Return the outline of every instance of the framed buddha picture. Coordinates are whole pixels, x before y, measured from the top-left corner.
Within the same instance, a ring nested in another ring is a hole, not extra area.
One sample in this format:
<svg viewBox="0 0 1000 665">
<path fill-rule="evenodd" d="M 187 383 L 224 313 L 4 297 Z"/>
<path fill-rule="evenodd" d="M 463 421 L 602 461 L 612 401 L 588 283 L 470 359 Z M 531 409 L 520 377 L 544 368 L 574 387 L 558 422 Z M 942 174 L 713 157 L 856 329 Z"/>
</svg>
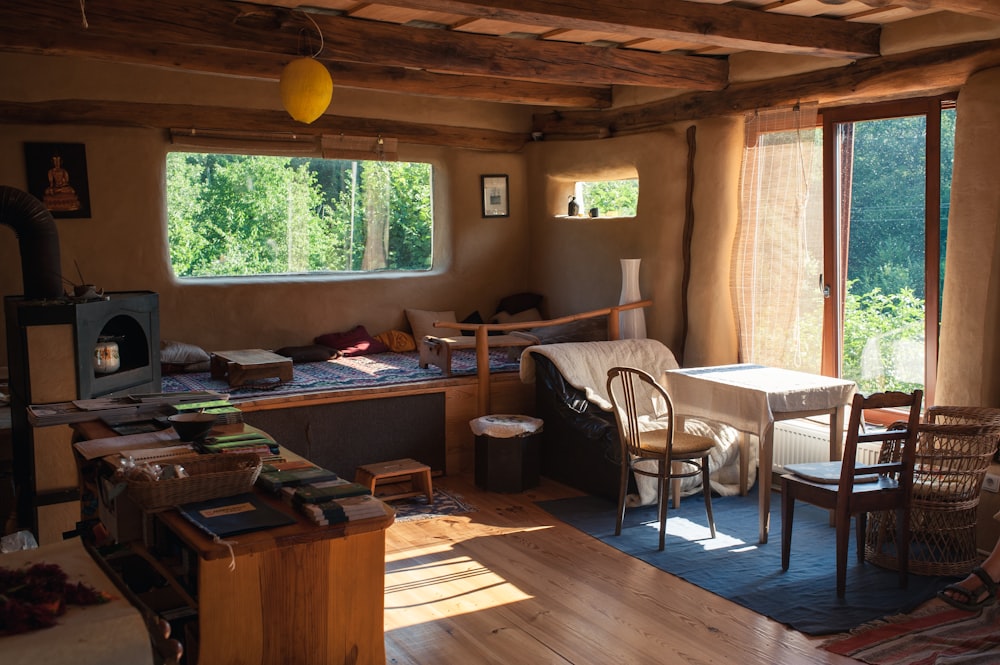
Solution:
<svg viewBox="0 0 1000 665">
<path fill-rule="evenodd" d="M 46 207 L 55 218 L 90 218 L 91 214 L 85 147 L 83 143 L 42 143 L 26 142 L 24 146 L 28 191 Z"/>
</svg>

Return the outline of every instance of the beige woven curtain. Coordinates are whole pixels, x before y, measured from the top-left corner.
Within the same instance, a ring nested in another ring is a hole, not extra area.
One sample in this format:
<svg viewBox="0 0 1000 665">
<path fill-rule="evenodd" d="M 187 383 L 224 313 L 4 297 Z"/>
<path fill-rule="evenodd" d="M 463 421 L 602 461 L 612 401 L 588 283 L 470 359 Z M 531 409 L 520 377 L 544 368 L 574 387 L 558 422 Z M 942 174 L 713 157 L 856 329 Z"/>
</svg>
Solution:
<svg viewBox="0 0 1000 665">
<path fill-rule="evenodd" d="M 746 115 L 746 140 L 740 186 L 741 195 L 740 218 L 734 249 L 731 283 L 739 336 L 740 361 L 819 373 L 821 366 L 823 306 L 822 279 L 823 255 L 821 130 L 816 126 L 817 108 L 815 104 L 800 104 L 793 108 L 758 111 Z"/>
</svg>

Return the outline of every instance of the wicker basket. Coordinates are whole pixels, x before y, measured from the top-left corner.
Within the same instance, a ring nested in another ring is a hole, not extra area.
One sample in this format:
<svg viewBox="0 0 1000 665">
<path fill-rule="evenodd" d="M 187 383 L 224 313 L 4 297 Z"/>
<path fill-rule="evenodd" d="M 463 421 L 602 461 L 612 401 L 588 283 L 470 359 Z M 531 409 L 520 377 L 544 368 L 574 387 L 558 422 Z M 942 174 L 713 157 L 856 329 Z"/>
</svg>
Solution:
<svg viewBox="0 0 1000 665">
<path fill-rule="evenodd" d="M 229 496 L 251 491 L 262 466 L 260 457 L 253 453 L 219 453 L 186 456 L 172 459 L 170 463 L 182 465 L 189 477 L 164 480 L 128 479 L 128 496 L 147 513 L 164 510 L 188 503 Z"/>
<path fill-rule="evenodd" d="M 929 423 L 919 425 L 910 520 L 909 571 L 919 575 L 963 575 L 980 561 L 975 538 L 977 511 L 982 483 L 1000 439 L 1000 410 L 968 407 L 932 407 L 927 414 Z M 876 512 L 869 515 L 866 537 L 866 556 L 871 563 L 892 569 L 898 569 L 894 528 L 895 517 L 892 513 Z M 889 459 L 896 456 L 895 451 L 882 451 Z"/>
</svg>

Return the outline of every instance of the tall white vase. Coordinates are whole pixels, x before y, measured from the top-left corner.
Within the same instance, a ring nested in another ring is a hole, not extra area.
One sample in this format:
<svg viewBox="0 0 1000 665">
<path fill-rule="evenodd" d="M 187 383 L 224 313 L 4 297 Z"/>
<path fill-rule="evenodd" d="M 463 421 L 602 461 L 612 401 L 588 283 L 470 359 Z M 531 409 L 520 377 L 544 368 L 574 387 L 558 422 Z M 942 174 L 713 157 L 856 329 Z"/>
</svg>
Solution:
<svg viewBox="0 0 1000 665">
<path fill-rule="evenodd" d="M 619 304 L 627 304 L 642 300 L 639 287 L 639 272 L 641 259 L 621 259 L 622 277 L 622 286 Z M 619 331 L 621 339 L 640 338 L 646 338 L 645 316 L 643 307 L 620 312 L 619 317 Z"/>
</svg>

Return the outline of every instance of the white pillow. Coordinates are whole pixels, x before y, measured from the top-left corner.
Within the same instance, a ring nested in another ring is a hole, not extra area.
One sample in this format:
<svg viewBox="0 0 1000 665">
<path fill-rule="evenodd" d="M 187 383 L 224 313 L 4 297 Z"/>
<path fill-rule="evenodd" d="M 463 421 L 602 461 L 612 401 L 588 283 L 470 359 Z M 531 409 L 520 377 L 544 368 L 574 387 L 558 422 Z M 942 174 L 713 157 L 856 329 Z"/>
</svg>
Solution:
<svg viewBox="0 0 1000 665">
<path fill-rule="evenodd" d="M 160 347 L 160 362 L 168 364 L 189 365 L 200 363 L 206 363 L 210 361 L 210 355 L 204 350 L 196 345 L 170 340 L 161 340 Z"/>
<path fill-rule="evenodd" d="M 454 311 L 443 311 L 439 312 L 422 310 L 406 309 L 405 314 L 410 325 L 415 341 L 419 344 L 425 336 L 444 337 L 453 337 L 461 334 L 459 330 L 452 328 L 436 327 L 432 324 L 436 321 L 456 323 L 457 321 Z"/>
</svg>

